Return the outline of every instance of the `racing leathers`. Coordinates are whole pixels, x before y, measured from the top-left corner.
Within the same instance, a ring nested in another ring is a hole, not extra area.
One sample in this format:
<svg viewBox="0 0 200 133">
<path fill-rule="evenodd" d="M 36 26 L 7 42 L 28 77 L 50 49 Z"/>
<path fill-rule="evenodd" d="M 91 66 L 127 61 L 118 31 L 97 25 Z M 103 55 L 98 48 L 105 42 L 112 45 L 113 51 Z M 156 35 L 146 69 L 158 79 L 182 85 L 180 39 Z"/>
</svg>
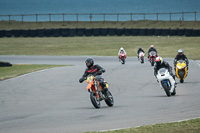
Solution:
<svg viewBox="0 0 200 133">
<path fill-rule="evenodd" d="M 189 62 L 186 56 L 187 55 L 181 54 L 183 55 L 177 54 L 174 60 L 174 68 L 175 68 L 178 60 L 185 60 L 186 62 L 187 67 L 188 69 Z"/>
<path fill-rule="evenodd" d="M 139 59 L 139 53 L 141 52 L 145 53 L 143 49 L 141 48 L 139 48 L 137 52 L 138 57 Z"/>
<path fill-rule="evenodd" d="M 107 91 L 106 85 L 103 78 L 102 79 L 101 74 L 105 72 L 105 68 L 104 70 L 101 66 L 97 65 L 93 65 L 90 67 L 85 69 L 85 71 L 83 75 L 79 80 L 80 84 L 81 83 L 85 80 L 86 80 L 86 79 L 88 75 L 92 75 L 95 76 L 95 80 L 98 81 L 99 81 L 100 85 L 102 88 L 103 89 L 106 91 Z"/>
<path fill-rule="evenodd" d="M 149 54 L 151 51 L 155 51 L 156 53 L 156 57 L 157 55 L 157 50 L 154 48 L 150 48 L 148 51 L 148 57 L 149 59 Z"/>
<path fill-rule="evenodd" d="M 154 74 L 155 78 L 158 73 L 158 70 L 162 68 L 164 68 L 168 69 L 169 72 L 171 76 L 175 79 L 175 76 L 172 71 L 172 67 L 165 61 L 162 62 L 162 63 L 158 65 L 159 64 L 155 64 L 154 69 Z"/>
</svg>

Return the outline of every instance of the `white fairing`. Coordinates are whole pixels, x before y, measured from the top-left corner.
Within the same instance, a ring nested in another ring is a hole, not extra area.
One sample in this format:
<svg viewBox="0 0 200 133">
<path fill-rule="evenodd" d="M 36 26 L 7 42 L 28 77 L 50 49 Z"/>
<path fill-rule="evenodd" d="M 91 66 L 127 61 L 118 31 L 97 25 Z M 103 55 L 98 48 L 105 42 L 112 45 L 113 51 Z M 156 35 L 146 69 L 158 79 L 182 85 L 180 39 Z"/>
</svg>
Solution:
<svg viewBox="0 0 200 133">
<path fill-rule="evenodd" d="M 161 82 L 168 79 L 170 83 L 168 84 L 171 86 L 170 90 L 171 94 L 174 90 L 175 86 L 175 81 L 166 68 L 161 68 L 158 72 L 157 76 L 156 76 L 159 82 L 161 88 L 163 88 L 163 87 Z"/>
<path fill-rule="evenodd" d="M 139 58 L 146 56 L 145 55 L 145 53 L 144 52 L 140 52 L 139 54 Z"/>
</svg>

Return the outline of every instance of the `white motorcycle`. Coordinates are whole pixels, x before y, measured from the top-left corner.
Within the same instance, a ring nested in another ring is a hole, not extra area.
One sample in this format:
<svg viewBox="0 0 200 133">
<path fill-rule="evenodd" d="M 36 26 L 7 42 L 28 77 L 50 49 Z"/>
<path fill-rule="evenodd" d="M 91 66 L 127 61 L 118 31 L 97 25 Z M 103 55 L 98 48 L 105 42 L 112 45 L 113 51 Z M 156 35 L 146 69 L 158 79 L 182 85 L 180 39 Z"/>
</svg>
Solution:
<svg viewBox="0 0 200 133">
<path fill-rule="evenodd" d="M 139 55 L 139 59 L 141 63 L 145 63 L 144 62 L 145 53 L 144 52 L 140 52 Z"/>
<path fill-rule="evenodd" d="M 168 71 L 168 69 L 164 68 L 160 68 L 162 69 L 159 69 L 157 76 L 156 76 L 158 81 L 159 81 L 161 89 L 163 88 L 165 91 L 167 96 L 170 97 L 171 95 L 175 95 L 176 93 L 175 85 L 175 81 Z"/>
</svg>

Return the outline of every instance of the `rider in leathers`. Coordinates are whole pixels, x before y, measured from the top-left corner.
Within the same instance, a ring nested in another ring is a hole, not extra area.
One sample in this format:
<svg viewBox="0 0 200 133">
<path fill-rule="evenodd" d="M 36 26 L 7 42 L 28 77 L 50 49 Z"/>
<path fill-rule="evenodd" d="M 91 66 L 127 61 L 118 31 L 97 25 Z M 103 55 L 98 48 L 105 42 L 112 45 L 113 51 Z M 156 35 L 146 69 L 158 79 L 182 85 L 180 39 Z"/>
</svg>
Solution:
<svg viewBox="0 0 200 133">
<path fill-rule="evenodd" d="M 183 49 L 179 49 L 178 52 L 178 53 L 175 58 L 174 61 L 174 68 L 176 71 L 176 65 L 178 60 L 185 60 L 186 62 L 187 67 L 188 69 L 189 62 L 185 54 L 184 55 L 184 50 Z"/>
<path fill-rule="evenodd" d="M 148 60 L 149 58 L 149 54 L 151 51 L 155 51 L 156 53 L 156 57 L 157 55 L 157 51 L 155 47 L 154 49 L 154 45 L 151 45 L 148 51 Z"/>
<path fill-rule="evenodd" d="M 138 58 L 139 60 L 139 53 L 141 52 L 145 53 L 143 49 L 140 47 L 139 47 L 137 52 Z"/>
<path fill-rule="evenodd" d="M 172 67 L 165 61 L 161 58 L 163 57 L 158 57 L 160 56 L 156 57 L 156 63 L 154 67 L 154 74 L 155 78 L 158 73 L 158 70 L 162 68 L 164 68 L 168 69 L 169 72 L 171 76 L 175 79 L 175 76 L 172 71 Z"/>
<path fill-rule="evenodd" d="M 103 78 L 102 79 L 101 74 L 105 72 L 105 68 L 104 70 L 101 66 L 97 65 L 94 65 L 94 60 L 92 58 L 88 58 L 85 62 L 87 67 L 83 75 L 79 80 L 80 84 L 81 83 L 85 80 L 86 80 L 87 76 L 91 74 L 91 75 L 95 76 L 95 80 L 99 81 L 101 88 L 102 86 L 103 92 L 104 94 L 104 92 L 106 93 L 108 89 L 107 88 Z"/>
</svg>

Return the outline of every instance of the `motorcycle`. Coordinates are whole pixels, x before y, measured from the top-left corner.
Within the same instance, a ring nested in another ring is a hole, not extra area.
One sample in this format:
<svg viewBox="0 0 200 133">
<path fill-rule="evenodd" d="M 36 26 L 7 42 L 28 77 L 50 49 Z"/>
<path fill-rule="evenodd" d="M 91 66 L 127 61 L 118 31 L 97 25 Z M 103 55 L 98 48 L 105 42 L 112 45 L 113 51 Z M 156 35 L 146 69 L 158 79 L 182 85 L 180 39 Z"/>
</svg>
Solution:
<svg viewBox="0 0 200 133">
<path fill-rule="evenodd" d="M 125 64 L 126 59 L 126 55 L 123 51 L 121 54 L 120 52 L 120 60 L 121 64 Z"/>
<path fill-rule="evenodd" d="M 183 83 L 185 78 L 186 78 L 187 74 L 187 70 L 188 70 L 186 63 L 184 60 L 178 60 L 176 66 L 176 75 L 180 81 L 182 83 Z"/>
<path fill-rule="evenodd" d="M 151 66 L 155 66 L 154 65 L 157 55 L 155 51 L 151 51 L 149 54 L 149 60 L 151 64 Z"/>
<path fill-rule="evenodd" d="M 171 95 L 175 95 L 176 93 L 175 85 L 175 81 L 168 71 L 168 69 L 164 68 L 160 68 L 162 69 L 159 69 L 157 76 L 156 76 L 162 90 L 163 89 L 164 89 L 166 93 L 166 94 L 169 98 Z"/>
<path fill-rule="evenodd" d="M 99 81 L 95 80 L 95 77 L 93 75 L 89 75 L 87 78 L 87 84 L 88 82 L 87 89 L 90 93 L 90 99 L 94 107 L 98 109 L 99 108 L 101 107 L 101 103 L 100 103 L 103 99 L 107 105 L 111 107 L 112 106 L 114 105 L 114 100 L 112 95 L 110 91 L 108 89 L 105 94 L 104 92 L 103 94 L 103 90 L 100 85 Z M 108 83 L 104 81 L 106 85 L 107 89 L 108 87 Z"/>
<path fill-rule="evenodd" d="M 145 53 L 144 52 L 140 52 L 139 55 L 139 59 L 141 63 L 145 63 L 144 62 Z"/>
</svg>

